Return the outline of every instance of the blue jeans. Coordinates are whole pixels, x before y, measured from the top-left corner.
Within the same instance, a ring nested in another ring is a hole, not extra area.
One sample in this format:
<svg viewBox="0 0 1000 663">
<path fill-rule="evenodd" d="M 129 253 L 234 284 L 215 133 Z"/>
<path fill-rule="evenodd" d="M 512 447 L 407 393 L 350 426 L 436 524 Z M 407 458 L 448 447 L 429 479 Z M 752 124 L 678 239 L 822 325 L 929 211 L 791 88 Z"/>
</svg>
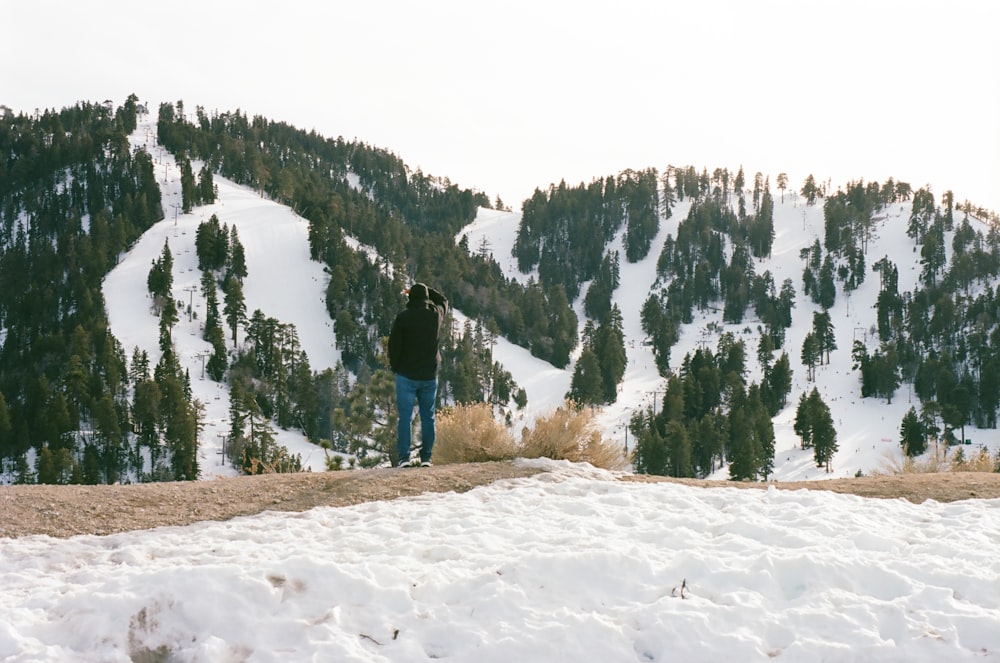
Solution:
<svg viewBox="0 0 1000 663">
<path fill-rule="evenodd" d="M 434 408 L 437 388 L 437 379 L 425 380 L 415 380 L 396 374 L 395 381 L 398 416 L 397 434 L 399 465 L 409 462 L 411 443 L 411 423 L 413 415 L 414 404 L 418 404 L 421 426 L 421 439 L 420 462 L 430 462 L 435 438 Z"/>
</svg>

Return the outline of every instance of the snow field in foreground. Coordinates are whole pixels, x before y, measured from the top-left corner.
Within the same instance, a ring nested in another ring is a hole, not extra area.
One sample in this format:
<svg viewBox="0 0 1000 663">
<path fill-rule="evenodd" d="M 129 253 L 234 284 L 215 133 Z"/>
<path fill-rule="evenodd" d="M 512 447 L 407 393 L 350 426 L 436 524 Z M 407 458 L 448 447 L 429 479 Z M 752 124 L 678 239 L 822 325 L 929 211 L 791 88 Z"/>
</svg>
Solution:
<svg viewBox="0 0 1000 663">
<path fill-rule="evenodd" d="M 545 474 L 502 482 L 461 494 L 436 494 L 340 508 L 318 508 L 302 514 L 270 513 L 235 520 L 114 535 L 0 540 L 0 661 L 125 661 L 151 651 L 185 661 L 249 660 L 450 661 L 711 661 L 722 660 L 855 661 L 1000 660 L 1000 504 L 997 500 L 914 504 L 809 491 L 694 487 L 614 481 L 614 475 L 588 466 L 541 460 Z"/>
</svg>

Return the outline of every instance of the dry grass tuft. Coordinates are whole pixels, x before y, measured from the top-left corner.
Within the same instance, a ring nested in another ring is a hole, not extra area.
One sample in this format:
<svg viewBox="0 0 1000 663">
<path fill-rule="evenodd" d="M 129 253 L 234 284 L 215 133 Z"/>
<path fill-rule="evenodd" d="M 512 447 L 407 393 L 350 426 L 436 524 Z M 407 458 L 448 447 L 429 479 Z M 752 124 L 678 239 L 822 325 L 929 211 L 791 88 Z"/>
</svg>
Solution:
<svg viewBox="0 0 1000 663">
<path fill-rule="evenodd" d="M 574 408 L 571 403 L 536 421 L 533 428 L 524 430 L 520 445 L 487 404 L 458 405 L 441 411 L 436 415 L 436 438 L 433 456 L 434 464 L 466 463 L 510 460 L 517 457 L 532 458 L 546 457 L 551 459 L 584 462 L 609 470 L 619 470 L 627 467 L 628 461 L 619 445 L 604 439 L 591 410 Z"/>
<path fill-rule="evenodd" d="M 476 404 L 458 405 L 440 412 L 436 415 L 436 435 L 433 453 L 433 462 L 439 464 L 482 462 L 514 459 L 518 454 L 516 442 L 511 434 L 502 423 L 495 418 L 489 405 L 481 403 Z"/>
<path fill-rule="evenodd" d="M 924 474 L 946 472 L 998 472 L 998 459 L 993 459 L 985 448 L 981 448 L 974 456 L 967 458 L 963 447 L 959 446 L 950 456 L 946 447 L 943 453 L 933 450 L 923 457 L 913 458 L 904 455 L 900 458 L 889 456 L 882 464 L 882 471 L 873 474 L 903 475 L 910 474 Z"/>
<path fill-rule="evenodd" d="M 942 458 L 933 456 L 913 458 L 905 455 L 900 457 L 890 456 L 883 461 L 880 471 L 872 472 L 876 475 L 880 474 L 895 475 L 936 473 L 947 470 L 947 465 Z"/>
<path fill-rule="evenodd" d="M 568 460 L 574 462 L 587 462 L 597 467 L 612 470 L 624 469 L 629 462 L 619 445 L 605 439 L 596 423 L 593 410 L 587 409 L 577 409 L 571 403 L 557 409 L 548 416 L 537 419 L 533 428 L 524 432 L 519 455 L 529 458 L 544 457 L 557 460 Z"/>
</svg>

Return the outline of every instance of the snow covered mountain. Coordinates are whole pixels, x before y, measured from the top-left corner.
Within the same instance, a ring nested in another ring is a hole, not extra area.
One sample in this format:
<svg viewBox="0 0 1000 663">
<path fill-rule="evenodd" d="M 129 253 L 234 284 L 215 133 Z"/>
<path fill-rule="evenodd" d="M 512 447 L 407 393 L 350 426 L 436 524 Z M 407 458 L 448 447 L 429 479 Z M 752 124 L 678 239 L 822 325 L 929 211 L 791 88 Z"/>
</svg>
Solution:
<svg viewBox="0 0 1000 663">
<path fill-rule="evenodd" d="M 205 309 L 198 292 L 199 273 L 194 246 L 196 226 L 213 215 L 237 230 L 244 245 L 249 274 L 244 286 L 248 312 L 257 309 L 283 322 L 294 324 L 314 371 L 334 366 L 338 358 L 331 322 L 324 307 L 326 275 L 321 264 L 310 260 L 307 240 L 308 222 L 288 208 L 217 176 L 218 201 L 180 214 L 180 173 L 171 155 L 155 144 L 155 118 L 147 117 L 130 139 L 134 147 L 144 147 L 154 158 L 167 218 L 149 230 L 105 280 L 104 291 L 113 332 L 129 353 L 135 346 L 148 352 L 152 362 L 158 358 L 157 319 L 152 312 L 146 286 L 148 268 L 168 240 L 174 259 L 174 297 L 191 305 L 173 332 L 179 357 L 192 376 L 194 394 L 205 406 L 199 461 L 203 477 L 234 473 L 221 456 L 223 438 L 228 430 L 228 398 L 224 386 L 205 377 L 203 366 L 210 349 L 199 333 Z M 841 291 L 831 312 L 838 344 L 829 364 L 817 367 L 815 384 L 806 381 L 806 372 L 798 357 L 802 342 L 811 329 L 813 311 L 821 310 L 802 293 L 800 251 L 824 235 L 823 205 L 809 205 L 796 193 L 787 192 L 774 202 L 775 235 L 771 257 L 757 261 L 757 271 L 770 270 L 777 284 L 789 277 L 796 285 L 795 310 L 785 344 L 795 375 L 787 406 L 774 419 L 776 442 L 774 479 L 791 480 L 852 476 L 880 469 L 900 458 L 899 427 L 904 412 L 917 402 L 903 385 L 890 405 L 881 399 L 861 399 L 859 374 L 851 369 L 851 347 L 856 338 L 873 345 L 878 278 L 869 278 L 848 297 Z M 623 317 L 628 364 L 617 402 L 604 408 L 599 417 L 606 436 L 632 448 L 626 425 L 634 412 L 657 408 L 665 387 L 640 324 L 640 308 L 656 282 L 656 263 L 660 248 L 687 213 L 691 202 L 682 200 L 662 223 L 648 256 L 638 262 L 621 264 L 621 285 L 613 295 Z M 559 405 L 569 388 L 573 365 L 561 370 L 530 355 L 528 351 L 500 338 L 493 355 L 526 391 L 529 404 L 516 423 L 525 423 Z M 887 255 L 899 268 L 899 291 L 912 289 L 920 272 L 920 256 L 906 232 L 911 202 L 891 204 L 879 214 L 868 250 L 869 263 Z M 802 450 L 792 425 L 799 394 L 818 387 L 837 427 L 839 448 L 829 474 L 816 467 L 811 450 Z M 487 244 L 508 277 L 525 280 L 511 255 L 520 214 L 481 208 L 476 220 L 455 237 L 467 236 L 470 248 Z M 696 312 L 695 323 L 685 326 L 671 354 L 673 366 L 700 345 L 714 349 L 721 334 L 729 331 L 745 341 L 749 356 L 758 341 L 757 321 L 751 318 L 736 326 L 723 323 L 721 311 Z M 326 453 L 293 431 L 279 431 L 278 441 L 302 456 L 305 465 L 322 470 Z M 966 436 L 995 454 L 1000 445 L 1000 431 L 966 429 Z M 750 381 L 761 379 L 757 362 L 749 359 Z M 621 233 L 607 248 L 623 252 Z M 582 296 L 575 304 L 578 317 L 583 321 Z"/>
<path fill-rule="evenodd" d="M 462 493 L 438 493 L 345 507 L 321 507 L 299 514 L 270 512 L 244 518 L 102 536 L 0 538 L 0 659 L 7 661 L 190 660 L 500 661 L 523 660 L 960 661 L 1000 660 L 999 514 L 996 500 L 964 500 L 951 504 L 868 499 L 823 491 L 747 490 L 619 481 L 615 474 L 581 464 L 539 459 L 521 462 L 544 470 L 539 476 L 503 481 Z M 247 306 L 294 325 L 315 370 L 331 366 L 339 359 L 323 302 L 326 273 L 308 258 L 306 220 L 250 190 L 217 177 L 218 202 L 179 214 L 179 169 L 154 143 L 148 122 L 131 139 L 154 154 L 168 216 L 145 233 L 106 278 L 103 289 L 113 333 L 127 351 L 142 348 L 154 362 L 160 351 L 145 278 L 166 241 L 171 245 L 175 299 L 187 303 L 171 337 L 204 410 L 199 463 L 204 478 L 235 473 L 218 454 L 228 427 L 226 389 L 202 375 L 209 344 L 202 341 L 195 229 L 214 213 L 240 233 L 249 271 L 244 285 Z M 842 476 L 875 467 L 898 451 L 897 424 L 909 402 L 903 386 L 891 405 L 859 397 L 859 377 L 848 368 L 852 340 L 871 341 L 876 279 L 872 279 L 831 309 L 839 349 L 815 377 L 836 422 L 841 445 L 830 476 L 815 468 L 811 452 L 799 450 L 791 426 L 793 405 L 776 416 L 778 479 Z M 623 266 L 616 299 L 624 318 L 629 363 L 617 403 L 600 413 L 608 437 L 625 439 L 624 423 L 632 410 L 655 407 L 664 389 L 638 322 L 639 306 L 654 283 L 657 246 L 685 215 L 685 202 L 663 223 L 650 258 Z M 823 231 L 823 212 L 788 194 L 776 209 L 774 254 L 758 267 L 800 282 L 799 252 Z M 573 365 L 560 371 L 500 339 L 494 354 L 529 393 L 525 419 L 557 405 L 568 388 Z M 869 248 L 872 258 L 887 254 L 899 267 L 900 290 L 913 286 L 920 268 L 905 230 L 909 203 L 883 210 Z M 509 253 L 519 216 L 485 209 L 463 232 L 475 247 L 484 236 L 509 275 L 516 276 Z M 709 309 L 683 330 L 672 361 L 702 344 L 711 347 L 725 330 L 755 344 L 755 321 L 727 326 Z M 786 342 L 796 376 L 790 403 L 808 386 L 797 356 L 815 305 L 799 294 Z M 323 452 L 295 433 L 279 430 L 279 440 L 315 468 L 323 468 Z M 966 435 L 996 451 L 997 432 L 966 429 Z"/>
</svg>

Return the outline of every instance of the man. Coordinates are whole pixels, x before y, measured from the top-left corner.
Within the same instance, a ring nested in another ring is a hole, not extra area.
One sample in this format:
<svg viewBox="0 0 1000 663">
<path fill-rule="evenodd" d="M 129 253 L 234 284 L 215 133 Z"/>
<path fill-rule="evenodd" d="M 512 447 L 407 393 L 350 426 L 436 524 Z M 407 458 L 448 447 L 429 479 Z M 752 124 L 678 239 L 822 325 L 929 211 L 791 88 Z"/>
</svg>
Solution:
<svg viewBox="0 0 1000 663">
<path fill-rule="evenodd" d="M 421 424 L 421 444 L 419 466 L 430 466 L 435 436 L 434 408 L 437 389 L 437 373 L 440 362 L 439 345 L 443 321 L 448 310 L 448 301 L 440 292 L 421 283 L 415 283 L 409 290 L 407 307 L 396 316 L 388 341 L 388 351 L 390 366 L 395 375 L 398 416 L 397 440 L 398 446 L 398 462 L 400 466 L 417 466 L 417 461 L 410 463 L 411 431 L 414 403 L 418 405 Z"/>
</svg>

